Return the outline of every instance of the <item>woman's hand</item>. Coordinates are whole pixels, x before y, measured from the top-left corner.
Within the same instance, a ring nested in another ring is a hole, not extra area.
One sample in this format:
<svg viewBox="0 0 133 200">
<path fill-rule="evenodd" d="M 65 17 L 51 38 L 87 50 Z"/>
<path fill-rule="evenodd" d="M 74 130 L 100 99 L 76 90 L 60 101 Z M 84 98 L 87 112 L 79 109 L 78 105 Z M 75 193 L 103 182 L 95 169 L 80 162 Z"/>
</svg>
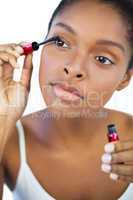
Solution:
<svg viewBox="0 0 133 200">
<path fill-rule="evenodd" d="M 15 81 L 13 78 L 15 68 L 18 68 L 17 64 L 17 60 L 23 53 L 23 49 L 20 45 L 14 44 L 3 44 L 5 45 L 0 45 L 0 162 L 1 162 L 4 150 L 5 145 L 10 135 L 13 131 L 13 128 L 16 122 L 21 116 L 23 113 L 27 103 L 29 91 L 30 91 L 30 83 L 32 72 L 33 67 L 32 62 L 32 54 L 28 55 L 25 57 L 21 75 L 20 81 Z"/>
<path fill-rule="evenodd" d="M 13 79 L 14 69 L 19 67 L 17 65 L 17 60 L 21 55 L 23 52 L 23 50 L 21 46 L 17 44 L 3 44 L 5 45 L 0 45 L 0 116 L 8 116 L 8 118 L 11 118 L 16 120 L 20 118 L 23 113 L 27 103 L 28 96 L 30 89 L 30 84 L 33 66 L 32 63 L 32 54 L 30 54 L 25 57 L 20 81 L 14 81 Z"/>
<path fill-rule="evenodd" d="M 102 165 L 101 167 L 102 171 L 107 172 L 105 173 L 110 173 L 110 178 L 112 178 L 114 180 L 120 180 L 125 181 L 129 183 L 133 182 L 133 140 L 128 140 L 130 141 L 123 141 L 113 142 L 106 144 L 104 150 L 105 150 L 105 154 L 102 157 Z"/>
</svg>

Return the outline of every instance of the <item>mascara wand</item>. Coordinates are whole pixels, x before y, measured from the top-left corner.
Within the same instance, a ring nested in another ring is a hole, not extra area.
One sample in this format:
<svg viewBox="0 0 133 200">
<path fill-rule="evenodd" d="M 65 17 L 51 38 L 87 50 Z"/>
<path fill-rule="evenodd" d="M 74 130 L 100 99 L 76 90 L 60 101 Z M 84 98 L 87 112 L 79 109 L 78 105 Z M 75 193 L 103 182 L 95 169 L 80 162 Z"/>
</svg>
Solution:
<svg viewBox="0 0 133 200">
<path fill-rule="evenodd" d="M 24 52 L 23 53 L 22 55 L 27 55 L 33 52 L 33 51 L 37 51 L 41 45 L 46 44 L 56 39 L 58 39 L 58 36 L 54 36 L 56 37 L 53 37 L 44 41 L 44 42 L 39 43 L 35 41 L 31 43 L 28 43 L 20 46 L 22 47 Z"/>
</svg>

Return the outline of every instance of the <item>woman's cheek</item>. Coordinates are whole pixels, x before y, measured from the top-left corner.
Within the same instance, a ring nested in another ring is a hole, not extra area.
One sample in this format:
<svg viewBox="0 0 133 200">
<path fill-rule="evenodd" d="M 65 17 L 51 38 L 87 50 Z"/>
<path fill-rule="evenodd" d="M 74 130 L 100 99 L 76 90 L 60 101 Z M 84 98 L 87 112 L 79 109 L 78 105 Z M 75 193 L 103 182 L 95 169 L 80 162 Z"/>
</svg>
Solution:
<svg viewBox="0 0 133 200">
<path fill-rule="evenodd" d="M 42 95 L 43 98 L 45 103 L 50 106 L 52 103 L 52 98 L 53 100 L 52 93 L 52 89 L 49 83 L 52 79 L 50 72 L 47 66 L 44 65 L 44 63 L 41 63 L 40 69 L 39 72 L 39 82 Z"/>
<path fill-rule="evenodd" d="M 120 82 L 121 81 L 117 78 L 111 77 L 113 78 L 103 83 L 103 87 L 101 91 L 101 103 L 102 101 L 104 105 L 110 100 L 114 93 L 117 89 L 118 86 Z"/>
<path fill-rule="evenodd" d="M 110 99 L 115 91 L 119 83 L 119 81 L 118 77 L 114 75 L 115 76 L 107 76 L 106 74 L 106 76 L 98 78 L 98 76 L 95 80 L 95 82 L 93 79 L 93 91 L 89 92 L 88 93 L 88 100 L 90 100 L 94 106 L 99 105 L 101 107 L 105 105 Z"/>
<path fill-rule="evenodd" d="M 50 82 L 55 82 L 53 81 L 59 80 L 59 67 L 57 69 L 58 64 L 56 60 L 50 59 L 50 57 L 43 54 L 42 55 L 40 64 L 39 75 L 39 82 L 41 90 L 42 95 L 44 100 L 48 106 L 51 106 L 55 97 L 53 93 L 52 88 L 50 84 Z"/>
</svg>

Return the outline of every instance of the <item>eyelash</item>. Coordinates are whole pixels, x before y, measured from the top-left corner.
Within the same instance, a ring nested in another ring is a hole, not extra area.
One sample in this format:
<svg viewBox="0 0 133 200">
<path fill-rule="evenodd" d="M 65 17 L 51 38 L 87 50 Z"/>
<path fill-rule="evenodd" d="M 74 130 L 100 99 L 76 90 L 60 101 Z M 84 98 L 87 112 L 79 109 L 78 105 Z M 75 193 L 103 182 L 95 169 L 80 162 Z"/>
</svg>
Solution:
<svg viewBox="0 0 133 200">
<path fill-rule="evenodd" d="M 70 44 L 67 44 L 69 42 L 66 43 L 61 37 L 57 35 L 58 36 L 54 36 L 55 38 L 54 37 L 53 42 L 57 47 L 62 48 L 64 48 L 59 46 L 55 43 L 60 41 L 64 43 L 68 45 L 67 46 Z M 63 49 L 67 48 L 66 46 L 65 48 Z"/>
<path fill-rule="evenodd" d="M 108 58 L 104 56 L 96 56 L 95 58 L 97 61 L 97 58 L 102 58 L 107 60 L 111 63 L 109 64 L 104 64 L 106 65 L 110 65 L 110 64 L 114 65 L 115 63 Z M 103 64 L 103 63 L 102 62 L 102 64 Z"/>
<path fill-rule="evenodd" d="M 67 49 L 65 48 L 67 47 L 64 48 L 57 45 L 56 42 L 62 41 L 60 42 L 66 43 L 59 35 L 55 35 L 53 41 L 54 44 L 59 48 Z M 114 65 L 115 63 L 108 58 L 104 56 L 96 56 L 95 58 L 97 61 L 97 58 L 102 58 L 108 60 L 110 63 L 111 64 Z M 109 65 L 110 64 L 105 64 L 105 65 Z M 68 43 L 68 42 L 67 41 L 67 43 Z"/>
</svg>

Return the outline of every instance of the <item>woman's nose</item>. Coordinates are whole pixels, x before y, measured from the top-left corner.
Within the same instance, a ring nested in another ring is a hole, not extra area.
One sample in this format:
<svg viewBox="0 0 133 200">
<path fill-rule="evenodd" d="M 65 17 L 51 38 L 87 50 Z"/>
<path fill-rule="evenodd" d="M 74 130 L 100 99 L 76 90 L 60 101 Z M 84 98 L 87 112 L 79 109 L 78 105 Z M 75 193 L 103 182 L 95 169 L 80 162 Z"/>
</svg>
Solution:
<svg viewBox="0 0 133 200">
<path fill-rule="evenodd" d="M 64 67 L 64 72 L 67 78 L 71 79 L 75 78 L 73 79 L 81 80 L 85 79 L 86 75 L 86 74 L 85 70 L 80 68 L 81 67 L 77 67 L 73 66 L 73 67 L 69 65 L 68 65 Z"/>
<path fill-rule="evenodd" d="M 82 80 L 86 78 L 88 75 L 88 66 L 87 68 L 88 62 L 88 51 L 85 50 L 87 49 L 82 49 L 82 52 L 81 49 L 78 49 L 75 53 L 71 59 L 71 61 L 67 62 L 64 68 L 64 72 L 66 77 L 69 79 L 73 79 L 73 78 L 78 80 Z"/>
</svg>

